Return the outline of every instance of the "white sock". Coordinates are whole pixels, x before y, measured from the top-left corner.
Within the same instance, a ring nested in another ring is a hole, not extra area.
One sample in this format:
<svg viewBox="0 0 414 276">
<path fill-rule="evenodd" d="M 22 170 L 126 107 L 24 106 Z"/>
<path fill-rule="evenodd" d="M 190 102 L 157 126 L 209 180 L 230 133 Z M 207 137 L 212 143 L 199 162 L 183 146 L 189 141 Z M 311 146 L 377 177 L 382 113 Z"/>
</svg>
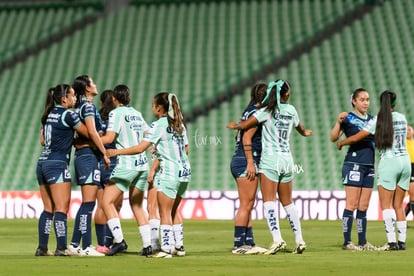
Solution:
<svg viewBox="0 0 414 276">
<path fill-rule="evenodd" d="M 138 227 L 139 231 L 140 234 L 142 239 L 143 245 L 144 249 L 145 248 L 151 245 L 151 235 L 150 226 L 151 225 L 147 224 Z"/>
<path fill-rule="evenodd" d="M 150 219 L 149 222 L 150 227 L 151 231 L 151 244 L 153 249 L 159 249 L 159 236 L 160 220 L 158 219 Z"/>
<path fill-rule="evenodd" d="M 396 242 L 395 227 L 396 216 L 395 211 L 394 209 L 385 209 L 381 212 L 383 213 L 383 217 L 386 234 L 388 242 L 389 243 L 393 242 L 394 243 Z"/>
<path fill-rule="evenodd" d="M 407 221 L 397 221 L 396 224 L 397 229 L 398 233 L 398 241 L 403 242 L 405 243 L 406 239 Z"/>
<path fill-rule="evenodd" d="M 171 243 L 173 240 L 174 239 L 173 234 L 173 229 L 172 225 L 160 225 L 160 237 L 162 242 L 161 243 L 161 249 L 166 252 L 171 253 L 173 244 Z"/>
<path fill-rule="evenodd" d="M 264 205 L 264 215 L 266 219 L 268 224 L 269 230 L 272 236 L 274 242 L 278 242 L 282 240 L 281 234 L 278 222 L 278 220 L 276 212 L 276 203 L 272 201 L 266 201 L 268 202 L 264 202 L 263 207 Z"/>
<path fill-rule="evenodd" d="M 173 224 L 173 229 L 175 244 L 175 248 L 181 248 L 179 247 L 183 246 L 183 224 L 175 224 L 174 226 Z"/>
<path fill-rule="evenodd" d="M 120 220 L 119 218 L 112 218 L 107 221 L 108 226 L 111 231 L 113 236 L 114 236 L 114 242 L 116 243 L 120 243 L 124 239 L 122 230 Z"/>
<path fill-rule="evenodd" d="M 284 207 L 285 210 L 287 214 L 287 217 L 290 223 L 291 227 L 292 230 L 295 236 L 295 238 L 296 244 L 297 244 L 303 241 L 302 233 L 301 229 L 301 225 L 298 214 L 297 210 L 294 204 L 292 202 L 292 204 L 285 206 Z"/>
</svg>

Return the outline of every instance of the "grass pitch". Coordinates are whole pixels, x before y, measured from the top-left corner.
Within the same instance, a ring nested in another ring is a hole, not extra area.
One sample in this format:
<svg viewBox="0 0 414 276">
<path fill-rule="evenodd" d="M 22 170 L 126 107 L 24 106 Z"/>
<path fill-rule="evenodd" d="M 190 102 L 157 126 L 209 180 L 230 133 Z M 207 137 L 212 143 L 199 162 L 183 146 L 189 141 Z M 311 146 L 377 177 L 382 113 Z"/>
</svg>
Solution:
<svg viewBox="0 0 414 276">
<path fill-rule="evenodd" d="M 0 275 L 283 275 L 324 275 L 333 273 L 337 275 L 394 275 L 398 273 L 404 275 L 414 275 L 414 269 L 410 263 L 414 252 L 414 222 L 408 221 L 407 238 L 407 250 L 390 252 L 370 251 L 355 252 L 342 250 L 342 229 L 340 221 L 302 221 L 303 235 L 308 247 L 302 255 L 296 255 L 286 252 L 280 252 L 275 255 L 259 255 L 251 256 L 230 254 L 233 243 L 233 221 L 189 220 L 184 221 L 186 256 L 169 259 L 155 259 L 138 256 L 136 252 L 141 249 L 141 241 L 135 221 L 126 219 L 122 221 L 125 238 L 129 246 L 128 252 L 111 257 L 35 257 L 34 253 L 37 246 L 37 220 L 31 219 L 1 219 L 0 224 Z M 382 245 L 386 243 L 384 227 L 382 221 L 368 221 L 368 240 L 375 245 Z M 266 247 L 272 242 L 265 220 L 253 221 L 255 240 L 259 246 Z M 294 238 L 287 220 L 281 220 L 282 235 L 290 250 L 294 247 Z M 53 232 L 50 237 L 49 249 L 55 250 L 55 237 Z M 72 233 L 73 223 L 70 219 L 68 227 L 69 237 Z M 356 231 L 354 224 L 353 239 L 357 243 Z"/>
</svg>

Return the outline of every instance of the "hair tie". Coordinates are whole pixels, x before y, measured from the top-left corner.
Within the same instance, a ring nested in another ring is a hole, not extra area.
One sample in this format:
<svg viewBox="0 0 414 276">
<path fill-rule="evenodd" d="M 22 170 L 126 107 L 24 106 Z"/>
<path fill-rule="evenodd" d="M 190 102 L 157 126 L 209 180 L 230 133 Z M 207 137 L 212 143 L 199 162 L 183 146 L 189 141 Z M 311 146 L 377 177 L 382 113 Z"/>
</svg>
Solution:
<svg viewBox="0 0 414 276">
<path fill-rule="evenodd" d="M 269 82 L 268 87 L 267 89 L 265 98 L 262 100 L 262 104 L 266 103 L 274 86 L 276 86 L 276 95 L 278 107 L 280 104 L 280 92 L 282 87 L 284 83 L 284 81 L 282 80 L 278 80 L 276 83 L 275 81 Z"/>
<path fill-rule="evenodd" d="M 168 96 L 169 107 L 168 110 L 168 116 L 172 119 L 174 119 L 174 110 L 172 104 L 172 98 L 175 97 L 176 99 L 177 104 L 179 111 L 181 110 L 180 107 L 179 102 L 177 96 L 173 93 L 169 93 Z M 183 117 L 180 111 L 180 114 L 179 114 L 182 120 Z"/>
</svg>

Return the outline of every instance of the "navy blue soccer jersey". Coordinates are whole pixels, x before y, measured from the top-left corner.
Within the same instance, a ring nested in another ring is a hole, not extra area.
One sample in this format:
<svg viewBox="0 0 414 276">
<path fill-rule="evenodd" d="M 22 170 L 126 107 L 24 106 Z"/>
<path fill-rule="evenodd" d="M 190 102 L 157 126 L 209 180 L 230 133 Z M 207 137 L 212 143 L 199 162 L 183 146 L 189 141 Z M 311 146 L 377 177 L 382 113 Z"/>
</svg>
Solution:
<svg viewBox="0 0 414 276">
<path fill-rule="evenodd" d="M 257 128 L 255 133 L 253 137 L 252 138 L 252 150 L 253 158 L 258 162 L 260 159 L 262 147 L 261 139 L 262 133 L 262 125 L 260 124 L 256 126 Z M 236 137 L 235 156 L 244 156 L 243 142 L 242 140 L 244 132 L 243 130 L 239 130 Z M 241 117 L 241 121 L 245 121 L 246 120 L 250 117 L 257 111 L 257 106 L 253 103 L 251 103 L 245 110 L 243 113 Z"/>
<path fill-rule="evenodd" d="M 93 117 L 95 120 L 95 127 L 98 132 L 103 130 L 102 127 L 102 120 L 100 115 L 97 110 L 95 105 L 85 98 L 80 105 L 80 107 L 76 109 L 77 114 L 78 113 L 81 120 L 84 124 L 87 118 L 89 118 Z"/>
<path fill-rule="evenodd" d="M 374 165 L 375 161 L 375 153 L 374 136 L 370 135 L 359 142 L 350 145 L 344 161 L 346 163 L 355 163 L 367 165 Z M 342 121 L 341 125 L 341 129 L 344 133 L 346 137 L 352 136 L 357 133 L 361 130 L 366 126 L 367 122 L 374 117 L 368 114 L 364 119 L 353 112 L 349 112 L 346 118 Z"/>
<path fill-rule="evenodd" d="M 39 158 L 40 161 L 53 160 L 61 160 L 69 162 L 70 158 L 71 150 L 73 144 L 74 130 L 78 127 L 81 122 L 78 114 L 66 109 L 62 106 L 57 106 L 52 109 L 47 118 L 45 125 L 43 126 L 44 148 Z"/>
</svg>

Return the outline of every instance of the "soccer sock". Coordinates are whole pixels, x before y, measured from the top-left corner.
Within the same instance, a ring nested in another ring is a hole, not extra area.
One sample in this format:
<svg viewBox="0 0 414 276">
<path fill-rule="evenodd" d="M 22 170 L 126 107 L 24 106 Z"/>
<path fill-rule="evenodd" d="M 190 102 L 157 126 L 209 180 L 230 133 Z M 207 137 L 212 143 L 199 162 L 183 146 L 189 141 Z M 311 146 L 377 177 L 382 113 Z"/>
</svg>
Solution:
<svg viewBox="0 0 414 276">
<path fill-rule="evenodd" d="M 95 228 L 97 239 L 97 243 L 99 246 L 103 246 L 105 245 L 106 231 L 106 224 L 96 224 L 95 222 Z"/>
<path fill-rule="evenodd" d="M 252 227 L 246 227 L 245 242 L 243 242 L 247 245 L 253 246 L 255 245 L 253 231 Z"/>
<path fill-rule="evenodd" d="M 351 242 L 351 236 L 353 220 L 353 211 L 346 209 L 345 208 L 343 212 L 342 223 L 344 240 L 344 244 L 349 244 L 347 243 Z"/>
<path fill-rule="evenodd" d="M 173 227 L 170 225 L 160 225 L 161 244 L 161 247 L 162 251 L 169 253 L 173 252 L 172 251 L 172 247 L 171 242 L 173 239 Z"/>
<path fill-rule="evenodd" d="M 397 221 L 396 224 L 397 229 L 398 233 L 398 241 L 403 242 L 405 243 L 406 239 L 407 221 Z"/>
<path fill-rule="evenodd" d="M 81 233 L 82 241 L 82 249 L 85 249 L 92 244 L 92 228 L 91 230 L 92 213 L 95 206 L 95 201 L 91 202 L 83 202 L 80 206 L 84 206 L 83 211 L 84 212 L 80 214 L 80 222 L 79 229 Z"/>
<path fill-rule="evenodd" d="M 111 218 L 113 219 L 109 219 L 107 223 L 110 230 L 114 238 L 113 239 L 115 243 L 119 243 L 123 241 L 124 239 L 122 230 L 120 220 L 119 218 Z"/>
<path fill-rule="evenodd" d="M 414 201 L 412 201 L 408 204 L 410 205 L 410 209 L 414 217 Z"/>
<path fill-rule="evenodd" d="M 244 243 L 246 231 L 246 227 L 242 226 L 234 226 L 234 247 L 238 247 L 243 245 Z"/>
<path fill-rule="evenodd" d="M 57 244 L 57 248 L 61 250 L 63 250 L 67 248 L 67 214 L 60 212 L 56 212 L 54 218 L 54 228 L 56 236 Z"/>
<path fill-rule="evenodd" d="M 175 248 L 181 248 L 179 247 L 183 246 L 183 228 L 183 224 L 177 224 L 173 225 L 173 231 L 175 243 Z"/>
<path fill-rule="evenodd" d="M 266 203 L 265 201 L 263 205 L 264 209 L 264 215 L 267 221 L 268 226 L 274 242 L 278 242 L 282 240 L 281 233 L 279 227 L 277 215 L 275 210 L 276 208 L 276 203 L 272 201 L 267 201 Z"/>
<path fill-rule="evenodd" d="M 284 207 L 284 208 L 287 214 L 287 217 L 290 223 L 291 227 L 292 230 L 295 236 L 296 245 L 297 244 L 303 241 L 302 233 L 301 229 L 301 225 L 298 214 L 297 210 L 294 204 L 293 203 L 291 204 Z"/>
<path fill-rule="evenodd" d="M 356 220 L 358 237 L 358 244 L 360 245 L 364 245 L 367 243 L 366 232 L 367 224 L 366 211 L 363 211 L 357 210 L 356 216 Z"/>
<path fill-rule="evenodd" d="M 144 225 L 140 226 L 139 225 L 138 229 L 142 239 L 143 245 L 144 249 L 145 248 L 151 245 L 151 232 L 149 224 Z"/>
<path fill-rule="evenodd" d="M 105 234 L 105 246 L 109 248 L 113 243 L 113 239 L 114 239 L 111 231 L 107 223 L 105 226 L 106 227 Z"/>
<path fill-rule="evenodd" d="M 48 248 L 48 242 L 51 230 L 52 222 L 53 218 L 53 214 L 46 211 L 43 211 L 40 216 L 39 218 L 38 225 L 38 239 L 39 247 L 44 248 Z"/>
<path fill-rule="evenodd" d="M 395 229 L 396 214 L 394 209 L 385 209 L 381 212 L 383 213 L 383 217 L 386 234 L 388 242 L 389 243 L 393 242 L 394 243 L 396 242 Z"/>
<path fill-rule="evenodd" d="M 75 218 L 73 232 L 71 241 L 71 245 L 75 246 L 75 247 L 79 246 L 81 238 L 81 233 L 79 229 L 80 225 L 80 216 L 83 211 L 83 205 L 81 204 L 80 208 L 79 208 Z"/>
<path fill-rule="evenodd" d="M 151 231 L 151 244 L 153 249 L 158 249 L 159 247 L 159 236 L 160 220 L 158 219 L 150 219 L 149 222 L 150 227 Z"/>
</svg>

